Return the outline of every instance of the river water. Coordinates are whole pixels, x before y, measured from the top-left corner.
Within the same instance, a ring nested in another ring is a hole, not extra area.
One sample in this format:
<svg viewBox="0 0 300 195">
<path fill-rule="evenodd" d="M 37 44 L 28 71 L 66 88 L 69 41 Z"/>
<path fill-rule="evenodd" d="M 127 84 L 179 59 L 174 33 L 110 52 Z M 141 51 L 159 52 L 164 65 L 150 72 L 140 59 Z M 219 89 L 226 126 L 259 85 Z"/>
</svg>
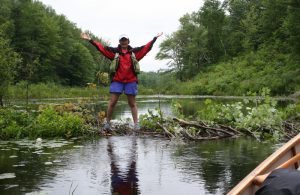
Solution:
<svg viewBox="0 0 300 195">
<path fill-rule="evenodd" d="M 0 195 L 21 194 L 36 194 L 63 195 L 76 194 L 80 195 L 117 194 L 140 194 L 151 195 L 170 194 L 174 195 L 203 194 L 225 194 L 263 160 L 278 147 L 268 143 L 260 143 L 249 138 L 228 139 L 224 140 L 186 143 L 180 141 L 149 137 L 121 136 L 96 138 L 91 139 L 77 138 L 67 140 L 61 139 L 38 142 L 34 140 L 0 141 Z M 158 106 L 168 115 L 173 115 L 170 106 L 170 100 L 166 99 L 143 98 L 138 101 L 140 114 L 146 113 L 148 109 L 153 109 Z M 115 112 L 114 118 L 123 120 L 132 117 L 125 100 L 121 100 Z M 184 108 L 184 112 L 192 113 L 197 105 L 201 105 L 201 100 L 187 99 L 185 101 L 189 108 Z M 92 104 L 97 111 L 105 109 L 106 105 L 102 102 L 96 102 Z"/>
</svg>

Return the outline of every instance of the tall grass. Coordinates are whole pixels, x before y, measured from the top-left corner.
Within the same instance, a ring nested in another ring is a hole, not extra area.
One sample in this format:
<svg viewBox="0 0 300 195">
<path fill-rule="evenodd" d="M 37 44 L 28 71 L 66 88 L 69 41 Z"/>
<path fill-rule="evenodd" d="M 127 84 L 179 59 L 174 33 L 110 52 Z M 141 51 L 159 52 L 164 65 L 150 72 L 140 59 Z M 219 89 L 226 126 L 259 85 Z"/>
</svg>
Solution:
<svg viewBox="0 0 300 195">
<path fill-rule="evenodd" d="M 53 83 L 40 83 L 38 84 L 31 84 L 29 87 L 29 99 L 33 99 L 54 98 L 73 98 L 82 97 L 95 98 L 109 96 L 109 86 L 97 86 L 96 88 L 84 87 L 76 87 L 64 86 Z M 8 99 L 26 99 L 26 82 L 21 82 L 14 85 L 9 86 Z M 139 84 L 138 89 L 138 94 L 147 95 L 157 94 L 156 90 L 148 87 L 144 87 L 143 85 Z"/>
<path fill-rule="evenodd" d="M 37 84 L 33 84 L 29 85 L 29 98 L 31 99 L 50 98 L 66 98 L 85 97 L 89 97 L 94 98 L 92 97 L 107 96 L 109 93 L 109 89 L 108 87 L 100 86 L 95 87 L 97 88 L 81 87 L 74 87 L 64 86 L 52 83 L 41 83 Z M 26 84 L 27 83 L 21 82 L 15 85 L 11 85 L 9 88 L 8 98 L 11 99 L 26 99 Z"/>
</svg>

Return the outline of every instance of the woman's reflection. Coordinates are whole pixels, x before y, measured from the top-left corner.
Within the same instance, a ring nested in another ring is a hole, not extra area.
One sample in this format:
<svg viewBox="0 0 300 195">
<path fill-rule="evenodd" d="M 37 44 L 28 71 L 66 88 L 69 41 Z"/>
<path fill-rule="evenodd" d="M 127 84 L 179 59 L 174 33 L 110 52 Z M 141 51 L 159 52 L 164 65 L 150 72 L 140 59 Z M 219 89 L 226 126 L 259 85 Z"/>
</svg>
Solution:
<svg viewBox="0 0 300 195">
<path fill-rule="evenodd" d="M 116 164 L 116 157 L 111 139 L 108 139 L 108 145 L 107 149 L 109 157 L 110 157 L 111 173 L 111 182 L 112 194 L 117 195 L 134 195 L 139 194 L 138 189 L 138 181 L 136 167 L 136 157 L 137 143 L 136 138 L 135 136 L 132 140 L 132 145 L 129 165 L 126 169 L 126 171 L 122 172 Z"/>
</svg>

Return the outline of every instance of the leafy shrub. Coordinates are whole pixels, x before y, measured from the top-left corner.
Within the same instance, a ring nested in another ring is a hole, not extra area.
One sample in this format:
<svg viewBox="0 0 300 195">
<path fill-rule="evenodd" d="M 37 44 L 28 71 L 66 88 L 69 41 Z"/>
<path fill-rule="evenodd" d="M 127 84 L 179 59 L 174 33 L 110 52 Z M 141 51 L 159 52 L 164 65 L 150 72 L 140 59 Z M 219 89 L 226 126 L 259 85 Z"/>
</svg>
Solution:
<svg viewBox="0 0 300 195">
<path fill-rule="evenodd" d="M 60 114 L 52 107 L 50 106 L 43 109 L 36 119 L 35 122 L 34 126 L 31 132 L 31 137 L 69 137 L 74 136 L 83 135 L 84 131 L 87 127 L 85 126 L 84 119 L 80 117 L 79 116 L 69 112 L 64 112 Z"/>
<path fill-rule="evenodd" d="M 149 109 L 148 108 L 148 113 L 144 114 L 139 116 L 139 120 L 142 127 L 149 129 L 157 129 L 158 126 L 157 125 L 158 122 L 162 122 L 164 119 L 163 112 L 158 108 L 157 108 L 153 111 Z"/>
<path fill-rule="evenodd" d="M 9 108 L 0 108 L 0 139 L 9 139 L 13 138 L 15 139 L 27 137 L 33 138 L 40 137 L 67 137 L 78 136 L 82 135 L 87 134 L 87 130 L 91 128 L 89 124 L 90 120 L 90 116 L 86 116 L 86 114 L 78 113 L 73 112 L 69 110 L 59 110 L 52 106 L 46 106 L 48 107 L 43 107 L 37 115 L 23 111 L 19 111 Z M 68 108 L 72 108 L 69 105 Z"/>
<path fill-rule="evenodd" d="M 0 137 L 1 139 L 20 138 L 25 137 L 29 126 L 30 126 L 33 121 L 33 118 L 25 112 L 23 111 L 19 111 L 9 108 L 0 108 Z"/>
</svg>

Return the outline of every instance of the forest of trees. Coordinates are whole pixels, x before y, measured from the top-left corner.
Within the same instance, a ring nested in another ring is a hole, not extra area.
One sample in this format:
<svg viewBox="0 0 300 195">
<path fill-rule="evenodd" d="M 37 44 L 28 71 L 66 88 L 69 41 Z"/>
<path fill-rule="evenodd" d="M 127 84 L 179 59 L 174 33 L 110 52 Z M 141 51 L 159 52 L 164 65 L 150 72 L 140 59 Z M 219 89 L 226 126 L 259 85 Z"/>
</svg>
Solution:
<svg viewBox="0 0 300 195">
<path fill-rule="evenodd" d="M 140 84 L 147 88 L 152 88 L 154 92 L 158 89 L 160 93 L 213 94 L 240 95 L 252 91 L 258 91 L 264 87 L 270 88 L 273 95 L 289 94 L 299 91 L 300 75 L 300 0 L 227 0 L 223 1 L 213 0 L 206 0 L 200 10 L 181 17 L 179 30 L 167 36 L 160 46 L 160 51 L 157 55 L 157 59 L 168 59 L 170 68 L 164 73 L 143 73 L 140 77 Z M 0 0 L 0 104 L 9 86 L 22 82 L 29 84 L 38 83 L 54 83 L 65 86 L 84 86 L 89 82 L 97 82 L 97 72 L 107 72 L 109 62 L 89 43 L 80 39 L 80 29 L 63 15 L 56 14 L 54 10 L 38 1 L 28 0 Z M 104 41 L 90 33 L 95 40 Z"/>
<path fill-rule="evenodd" d="M 4 96 L 9 83 L 14 84 L 24 80 L 29 83 L 52 82 L 63 85 L 74 86 L 85 86 L 87 82 L 92 82 L 96 81 L 96 72 L 101 71 L 105 72 L 109 66 L 106 66 L 109 62 L 99 54 L 97 50 L 89 43 L 80 39 L 80 35 L 81 29 L 77 28 L 75 24 L 69 21 L 65 16 L 56 14 L 52 8 L 46 6 L 40 2 L 31 0 L 0 0 L 0 76 L 1 80 L 0 85 L 0 99 Z M 92 35 L 95 40 L 102 41 L 102 40 Z"/>
<path fill-rule="evenodd" d="M 160 46 L 160 52 L 156 55 L 157 59 L 166 59 L 170 60 L 169 65 L 176 76 L 175 77 L 181 81 L 187 81 L 191 93 L 198 94 L 244 94 L 248 91 L 257 91 L 264 87 L 269 87 L 274 95 L 289 94 L 299 90 L 300 76 L 300 0 L 227 0 L 223 1 L 215 0 L 206 0 L 199 11 L 187 14 L 180 18 L 180 29 L 168 36 Z"/>
</svg>

